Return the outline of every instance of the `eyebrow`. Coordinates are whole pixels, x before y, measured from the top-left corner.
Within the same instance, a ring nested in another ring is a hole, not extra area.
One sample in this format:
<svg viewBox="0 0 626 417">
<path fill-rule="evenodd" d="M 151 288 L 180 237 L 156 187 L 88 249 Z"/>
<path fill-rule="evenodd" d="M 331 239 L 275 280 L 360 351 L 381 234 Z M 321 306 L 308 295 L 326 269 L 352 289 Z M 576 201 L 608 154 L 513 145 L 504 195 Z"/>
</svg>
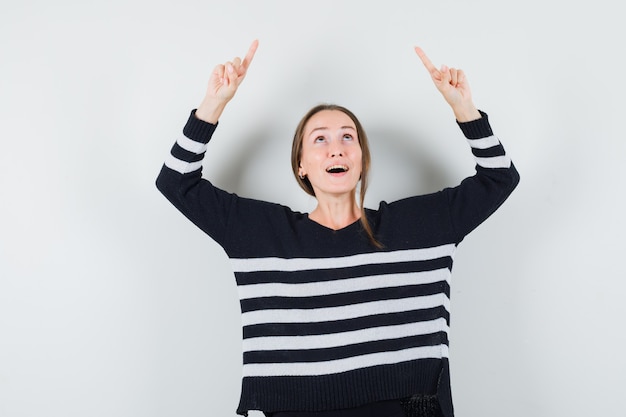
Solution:
<svg viewBox="0 0 626 417">
<path fill-rule="evenodd" d="M 329 128 L 327 127 L 319 127 L 312 129 L 309 133 L 309 135 L 317 131 L 324 130 L 329 130 Z M 351 126 L 343 126 L 338 130 L 345 129 L 343 130 L 348 129 L 356 131 L 356 128 Z"/>
</svg>

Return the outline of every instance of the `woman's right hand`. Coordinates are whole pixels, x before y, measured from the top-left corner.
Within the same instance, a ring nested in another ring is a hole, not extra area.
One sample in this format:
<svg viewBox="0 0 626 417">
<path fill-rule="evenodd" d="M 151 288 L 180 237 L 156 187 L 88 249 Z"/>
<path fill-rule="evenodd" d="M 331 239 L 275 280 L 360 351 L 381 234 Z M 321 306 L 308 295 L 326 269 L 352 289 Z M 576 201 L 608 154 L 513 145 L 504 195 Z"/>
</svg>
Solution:
<svg viewBox="0 0 626 417">
<path fill-rule="evenodd" d="M 202 102 L 196 111 L 196 117 L 207 122 L 215 124 L 218 120 L 226 105 L 234 96 L 239 86 L 243 81 L 258 46 L 258 40 L 254 40 L 242 62 L 238 56 L 231 61 L 216 66 L 211 75 L 209 81 L 205 96 Z"/>
</svg>

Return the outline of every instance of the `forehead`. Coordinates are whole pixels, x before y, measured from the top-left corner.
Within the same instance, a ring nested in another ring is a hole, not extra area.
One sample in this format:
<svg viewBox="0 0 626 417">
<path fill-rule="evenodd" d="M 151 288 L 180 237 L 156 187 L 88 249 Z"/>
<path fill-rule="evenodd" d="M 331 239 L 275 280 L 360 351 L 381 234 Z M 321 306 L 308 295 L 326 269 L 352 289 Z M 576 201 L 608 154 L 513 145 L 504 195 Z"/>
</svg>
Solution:
<svg viewBox="0 0 626 417">
<path fill-rule="evenodd" d="M 355 124 L 349 116 L 340 110 L 322 110 L 311 117 L 305 125 L 305 135 L 309 134 L 315 130 L 322 129 L 336 130 L 344 128 L 351 128 L 356 130 Z"/>
</svg>

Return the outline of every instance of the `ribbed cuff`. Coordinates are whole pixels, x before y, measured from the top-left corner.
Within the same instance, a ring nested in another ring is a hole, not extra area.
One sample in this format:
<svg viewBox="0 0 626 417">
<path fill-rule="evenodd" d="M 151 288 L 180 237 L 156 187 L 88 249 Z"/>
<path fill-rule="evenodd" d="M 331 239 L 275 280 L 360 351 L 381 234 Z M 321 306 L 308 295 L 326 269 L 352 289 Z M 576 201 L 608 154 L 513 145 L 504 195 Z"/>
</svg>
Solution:
<svg viewBox="0 0 626 417">
<path fill-rule="evenodd" d="M 183 129 L 183 134 L 188 138 L 198 142 L 204 143 L 208 143 L 218 124 L 209 123 L 199 119 L 195 116 L 196 110 L 195 108 L 191 113 L 187 122 Z"/>
<path fill-rule="evenodd" d="M 485 137 L 492 136 L 493 134 L 491 127 L 489 123 L 487 114 L 479 110 L 482 118 L 467 122 L 457 122 L 463 133 L 467 139 L 477 139 Z"/>
</svg>

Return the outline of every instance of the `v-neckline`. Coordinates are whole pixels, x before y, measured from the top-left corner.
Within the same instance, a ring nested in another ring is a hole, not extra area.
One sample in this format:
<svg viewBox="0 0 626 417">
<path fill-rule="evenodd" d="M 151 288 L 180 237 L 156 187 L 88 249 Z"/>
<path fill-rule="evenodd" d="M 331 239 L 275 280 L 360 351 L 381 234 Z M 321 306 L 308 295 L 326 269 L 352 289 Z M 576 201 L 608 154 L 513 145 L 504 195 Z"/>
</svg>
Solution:
<svg viewBox="0 0 626 417">
<path fill-rule="evenodd" d="M 351 223 L 343 227 L 338 229 L 334 229 L 330 227 L 324 225 L 314 220 L 309 217 L 309 213 L 306 213 L 305 216 L 308 222 L 314 225 L 314 226 L 323 230 L 336 233 L 350 229 L 354 227 L 360 223 L 360 218 L 357 219 Z"/>
</svg>

